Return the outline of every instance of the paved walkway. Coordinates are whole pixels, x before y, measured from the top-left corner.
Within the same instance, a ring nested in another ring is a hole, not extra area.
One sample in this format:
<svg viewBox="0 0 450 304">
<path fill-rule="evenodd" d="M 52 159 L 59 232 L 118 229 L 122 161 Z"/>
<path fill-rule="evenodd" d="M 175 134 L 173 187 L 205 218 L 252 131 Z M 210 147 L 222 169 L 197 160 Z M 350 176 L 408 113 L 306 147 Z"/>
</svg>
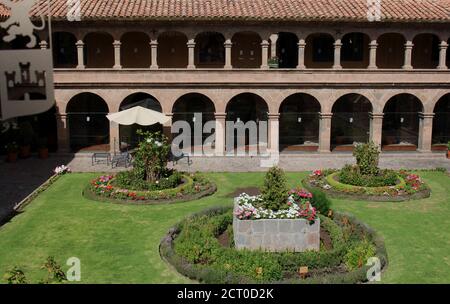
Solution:
<svg viewBox="0 0 450 304">
<path fill-rule="evenodd" d="M 112 172 L 127 169 L 123 168 L 112 169 L 105 164 L 98 164 L 92 167 L 90 154 L 82 153 L 75 156 L 53 156 L 46 160 L 40 160 L 34 157 L 11 164 L 0 161 L 0 188 L 0 224 L 11 212 L 15 204 L 22 200 L 52 175 L 54 169 L 57 165 L 66 164 L 75 172 Z M 187 159 L 182 159 L 174 166 L 179 170 L 190 172 L 200 171 L 211 172 L 239 172 L 266 171 L 270 163 L 265 158 L 255 157 L 192 157 L 188 166 Z M 279 165 L 287 171 L 299 171 L 312 170 L 320 168 L 339 168 L 348 163 L 353 163 L 354 159 L 350 153 L 333 153 L 329 154 L 281 154 Z M 439 167 L 445 168 L 450 171 L 450 160 L 446 159 L 444 153 L 385 153 L 381 155 L 380 166 L 384 168 L 398 169 L 402 168 L 417 169 L 433 169 Z M 266 167 L 260 166 L 266 162 Z"/>
</svg>

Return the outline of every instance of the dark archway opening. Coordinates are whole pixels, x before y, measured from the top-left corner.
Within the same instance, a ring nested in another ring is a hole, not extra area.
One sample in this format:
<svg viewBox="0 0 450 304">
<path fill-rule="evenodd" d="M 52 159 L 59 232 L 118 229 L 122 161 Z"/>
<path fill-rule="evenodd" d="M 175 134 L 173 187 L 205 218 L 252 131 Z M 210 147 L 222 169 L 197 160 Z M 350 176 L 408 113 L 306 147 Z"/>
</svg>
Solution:
<svg viewBox="0 0 450 304">
<path fill-rule="evenodd" d="M 280 32 L 278 37 L 277 44 L 278 53 L 279 61 L 279 68 L 296 68 L 298 64 L 298 39 L 296 35 L 292 33 L 286 32 Z"/>
<path fill-rule="evenodd" d="M 268 130 L 268 107 L 263 98 L 255 94 L 249 93 L 242 93 L 231 99 L 227 105 L 226 110 L 226 119 L 227 123 L 232 122 L 237 123 L 241 122 L 245 124 L 250 123 L 256 127 L 256 132 L 252 133 L 248 127 L 243 134 L 235 129 L 233 130 L 234 134 L 229 134 L 228 126 L 226 132 L 226 141 L 227 153 L 231 153 L 239 148 L 245 148 L 245 151 L 249 151 L 263 153 L 261 146 L 267 146 Z M 266 128 L 259 128 L 261 122 L 266 125 Z M 255 143 L 256 141 L 256 146 L 250 144 Z"/>
<path fill-rule="evenodd" d="M 338 99 L 333 106 L 332 110 L 331 145 L 332 150 L 337 151 L 352 151 L 355 144 L 358 143 L 366 143 L 369 139 L 370 123 L 369 114 L 372 110 L 372 106 L 369 100 L 364 96 L 357 94 L 347 94 Z"/>
<path fill-rule="evenodd" d="M 434 109 L 435 115 L 433 121 L 433 128 L 432 145 L 433 150 L 447 150 L 447 145 L 450 141 L 450 93 L 442 97 L 437 103 Z"/>
<path fill-rule="evenodd" d="M 53 52 L 54 68 L 75 68 L 77 65 L 77 55 L 76 42 L 77 42 L 76 38 L 73 34 L 66 32 L 57 32 L 53 34 Z"/>
<path fill-rule="evenodd" d="M 391 98 L 386 104 L 384 108 L 382 139 L 382 148 L 386 151 L 413 151 L 417 150 L 419 133 L 419 113 L 423 111 L 423 107 L 421 102 L 416 96 L 409 94 L 401 94 Z"/>
<path fill-rule="evenodd" d="M 305 66 L 308 68 L 332 68 L 334 61 L 334 38 L 330 34 L 318 33 L 309 35 L 306 40 L 305 55 Z"/>
<path fill-rule="evenodd" d="M 405 45 L 406 41 L 404 37 L 400 34 L 396 33 L 386 33 L 377 38 L 377 45 L 378 43 L 377 52 L 377 67 L 384 69 L 401 69 L 404 63 Z"/>
<path fill-rule="evenodd" d="M 321 110 L 320 103 L 313 97 L 307 94 L 299 93 L 290 96 L 284 100 L 280 107 L 279 130 L 280 151 L 317 151 L 319 140 L 319 114 Z"/>
<path fill-rule="evenodd" d="M 87 68 L 112 68 L 114 64 L 114 55 L 113 38 L 110 34 L 98 32 L 94 32 L 86 35 L 84 40 L 85 46 L 84 51 L 84 55 L 85 64 Z"/>
<path fill-rule="evenodd" d="M 211 135 L 211 133 L 201 132 L 196 134 L 194 126 L 201 126 L 202 131 L 207 122 L 215 120 L 215 107 L 212 101 L 207 97 L 198 93 L 190 93 L 179 98 L 175 103 L 173 107 L 173 123 L 180 121 L 185 121 L 190 125 L 191 135 L 190 147 L 181 146 L 180 149 L 183 149 L 187 152 L 202 151 L 202 146 L 198 146 L 198 143 L 204 143 L 205 139 Z M 196 124 L 200 122 L 196 119 L 201 119 L 201 123 L 202 124 Z"/>
<path fill-rule="evenodd" d="M 196 67 L 201 68 L 223 68 L 225 63 L 225 50 L 224 45 L 225 39 L 223 35 L 219 33 L 213 32 L 205 32 L 197 35 L 196 39 L 195 50 L 196 54 L 195 63 Z"/>
<path fill-rule="evenodd" d="M 178 32 L 163 32 L 158 38 L 158 63 L 159 67 L 164 68 L 186 68 L 188 64 L 188 51 L 187 44 L 188 40 L 186 36 L 182 33 Z"/>
<path fill-rule="evenodd" d="M 69 102 L 66 109 L 70 140 L 70 146 L 72 151 L 97 151 L 109 151 L 109 121 L 106 117 L 109 111 L 106 103 L 102 98 L 95 94 L 91 93 L 81 93 L 72 98 Z"/>
<path fill-rule="evenodd" d="M 123 68 L 147 68 L 151 66 L 151 62 L 150 40 L 148 35 L 142 32 L 129 32 L 124 34 L 121 38 L 121 64 Z"/>
</svg>

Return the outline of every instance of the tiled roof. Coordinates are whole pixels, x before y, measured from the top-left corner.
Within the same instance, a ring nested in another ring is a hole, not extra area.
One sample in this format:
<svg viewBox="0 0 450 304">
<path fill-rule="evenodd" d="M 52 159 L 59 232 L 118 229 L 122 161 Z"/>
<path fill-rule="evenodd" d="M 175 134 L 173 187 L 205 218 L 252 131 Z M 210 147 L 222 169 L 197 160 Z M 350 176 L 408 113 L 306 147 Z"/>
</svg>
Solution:
<svg viewBox="0 0 450 304">
<path fill-rule="evenodd" d="M 367 21 L 368 0 L 81 0 L 82 19 L 129 19 L 152 20 L 237 20 L 284 21 Z M 381 0 L 382 6 L 382 21 L 399 22 L 450 22 L 450 0 Z M 52 15 L 55 19 L 64 19 L 67 12 L 67 0 L 50 0 Z M 40 0 L 31 11 L 32 15 L 37 15 L 46 8 L 46 0 Z M 0 16 L 6 17 L 9 11 L 0 5 Z"/>
</svg>

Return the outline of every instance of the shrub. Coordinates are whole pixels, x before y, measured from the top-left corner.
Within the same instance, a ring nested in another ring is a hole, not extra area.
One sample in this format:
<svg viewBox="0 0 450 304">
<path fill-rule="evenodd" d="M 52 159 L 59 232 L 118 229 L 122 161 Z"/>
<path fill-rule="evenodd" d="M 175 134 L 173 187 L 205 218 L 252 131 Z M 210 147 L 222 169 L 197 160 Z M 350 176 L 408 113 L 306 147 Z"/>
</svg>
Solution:
<svg viewBox="0 0 450 304">
<path fill-rule="evenodd" d="M 172 171 L 166 170 L 166 173 L 158 180 L 152 183 L 148 182 L 137 176 L 135 171 L 134 170 L 130 171 L 124 171 L 117 173 L 113 181 L 114 185 L 124 189 L 140 191 L 151 191 L 168 189 L 177 187 L 181 183 L 182 179 L 182 174 L 177 171 Z"/>
<path fill-rule="evenodd" d="M 138 177 L 149 182 L 154 182 L 160 179 L 166 171 L 167 164 L 169 157 L 170 145 L 169 145 L 166 137 L 160 132 L 144 132 L 138 129 L 137 134 L 145 138 L 140 143 L 134 157 L 133 167 L 135 172 L 134 174 Z"/>
<path fill-rule="evenodd" d="M 364 175 L 358 166 L 346 165 L 339 173 L 339 181 L 344 184 L 367 187 L 374 187 L 393 186 L 397 184 L 398 180 L 398 175 L 395 171 L 391 170 L 383 170 L 379 171 L 376 175 Z"/>
<path fill-rule="evenodd" d="M 263 186 L 261 189 L 261 195 L 264 202 L 263 203 L 265 209 L 275 210 L 279 210 L 284 207 L 285 208 L 288 206 L 286 205 L 288 194 L 288 190 L 286 182 L 286 177 L 284 172 L 281 168 L 277 167 L 273 167 L 266 173 Z"/>
<path fill-rule="evenodd" d="M 355 242 L 350 248 L 347 252 L 344 257 L 344 262 L 346 266 L 350 271 L 357 268 L 361 268 L 367 261 L 370 257 L 374 257 L 376 254 L 376 249 L 374 245 L 366 239 L 359 242 Z"/>
<path fill-rule="evenodd" d="M 28 283 L 26 277 L 24 273 L 19 267 L 16 266 L 12 268 L 5 273 L 4 278 L 8 284 L 26 284 Z"/>
<path fill-rule="evenodd" d="M 67 279 L 66 276 L 60 265 L 57 263 L 53 257 L 49 256 L 44 264 L 41 268 L 47 270 L 47 278 L 41 282 L 45 284 L 54 283 L 60 283 L 68 280 Z"/>
<path fill-rule="evenodd" d="M 331 207 L 331 202 L 328 198 L 326 194 L 322 191 L 318 189 L 314 188 L 310 189 L 307 189 L 313 194 L 311 201 L 312 206 L 318 210 L 320 214 L 327 215 Z"/>
<path fill-rule="evenodd" d="M 364 144 L 357 144 L 354 149 L 353 156 L 355 156 L 357 164 L 362 175 L 374 175 L 378 174 L 379 170 L 378 166 L 379 158 L 380 150 L 379 152 L 379 147 L 372 142 Z"/>
</svg>

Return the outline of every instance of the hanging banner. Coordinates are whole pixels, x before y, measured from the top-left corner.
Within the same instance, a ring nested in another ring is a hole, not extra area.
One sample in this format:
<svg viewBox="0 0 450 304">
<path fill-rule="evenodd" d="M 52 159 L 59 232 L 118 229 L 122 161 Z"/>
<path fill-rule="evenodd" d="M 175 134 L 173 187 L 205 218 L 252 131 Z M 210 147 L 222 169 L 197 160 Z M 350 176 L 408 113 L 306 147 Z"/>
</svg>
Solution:
<svg viewBox="0 0 450 304">
<path fill-rule="evenodd" d="M 0 22 L 2 37 L 0 37 L 2 46 L 0 50 L 0 97 L 1 101 L 0 120 L 42 113 L 48 110 L 55 104 L 53 76 L 53 66 L 51 42 L 50 0 L 0 0 L 0 12 L 5 15 Z M 39 41 L 48 37 L 49 44 Z"/>
</svg>

